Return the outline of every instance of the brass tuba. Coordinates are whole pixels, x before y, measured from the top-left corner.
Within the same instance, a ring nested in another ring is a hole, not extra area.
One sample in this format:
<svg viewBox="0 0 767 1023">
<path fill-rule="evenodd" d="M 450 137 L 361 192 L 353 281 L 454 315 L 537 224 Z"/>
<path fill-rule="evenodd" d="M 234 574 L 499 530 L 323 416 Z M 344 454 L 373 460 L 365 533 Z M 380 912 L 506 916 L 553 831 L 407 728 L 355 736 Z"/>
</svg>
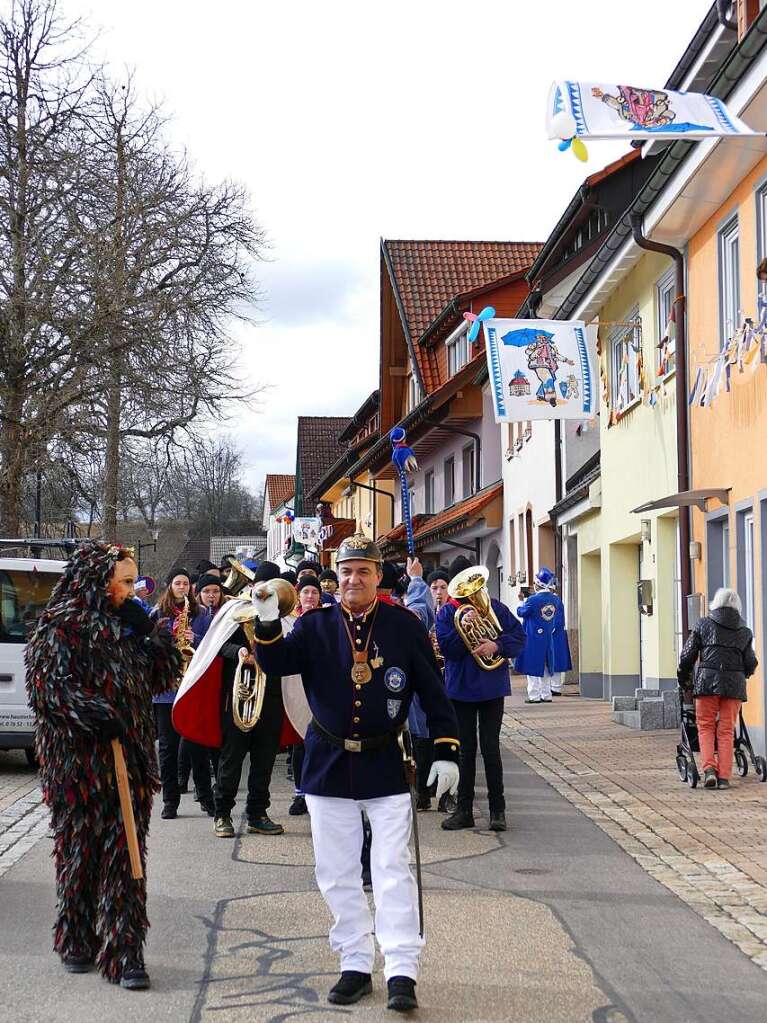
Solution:
<svg viewBox="0 0 767 1023">
<path fill-rule="evenodd" d="M 230 571 L 223 585 L 231 597 L 237 595 L 248 586 L 251 586 L 255 580 L 255 575 L 253 571 L 244 565 L 234 557 L 229 557 L 228 562 L 230 567 Z"/>
<path fill-rule="evenodd" d="M 449 596 L 463 602 L 456 610 L 454 617 L 455 628 L 478 665 L 484 670 L 491 671 L 503 665 L 506 659 L 499 654 L 492 656 L 475 654 L 474 649 L 482 640 L 496 641 L 501 634 L 502 630 L 491 604 L 490 596 L 486 585 L 489 574 L 488 569 L 483 566 L 473 566 L 458 573 L 448 585 Z M 473 612 L 472 617 L 467 617 Z"/>
<path fill-rule="evenodd" d="M 267 678 L 265 673 L 258 665 L 252 666 L 244 664 L 244 658 L 240 657 L 235 673 L 233 685 L 232 710 L 234 724 L 243 732 L 248 732 L 253 729 L 260 719 L 264 701 Z M 290 614 L 295 607 L 297 600 L 295 588 L 284 579 L 274 579 L 260 584 L 253 589 L 259 591 L 257 596 L 264 596 L 271 592 L 277 592 L 280 618 Z M 251 602 L 233 613 L 233 620 L 242 625 L 246 635 L 251 653 L 255 647 L 255 607 Z"/>
</svg>

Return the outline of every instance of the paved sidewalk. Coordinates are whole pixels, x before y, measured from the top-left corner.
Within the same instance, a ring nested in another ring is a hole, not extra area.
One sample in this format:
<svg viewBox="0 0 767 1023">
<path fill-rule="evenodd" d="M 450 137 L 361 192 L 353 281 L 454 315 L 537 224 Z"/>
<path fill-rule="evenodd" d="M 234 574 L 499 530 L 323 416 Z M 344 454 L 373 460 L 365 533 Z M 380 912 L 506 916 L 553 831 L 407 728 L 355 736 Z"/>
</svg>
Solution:
<svg viewBox="0 0 767 1023">
<path fill-rule="evenodd" d="M 676 730 L 640 732 L 612 723 L 609 704 L 564 695 L 550 704 L 527 706 L 515 680 L 515 691 L 504 719 L 503 741 L 518 757 L 600 827 L 658 881 L 670 889 L 763 969 L 767 970 L 767 789 L 750 770 L 745 780 L 734 776 L 729 792 L 692 789 L 680 782 L 675 763 Z"/>
<path fill-rule="evenodd" d="M 3 751 L 0 755 L 0 878 L 48 832 L 48 814 L 42 803 L 42 796 L 38 786 L 36 770 L 28 766 L 24 753 L 16 751 L 9 752 Z"/>
</svg>

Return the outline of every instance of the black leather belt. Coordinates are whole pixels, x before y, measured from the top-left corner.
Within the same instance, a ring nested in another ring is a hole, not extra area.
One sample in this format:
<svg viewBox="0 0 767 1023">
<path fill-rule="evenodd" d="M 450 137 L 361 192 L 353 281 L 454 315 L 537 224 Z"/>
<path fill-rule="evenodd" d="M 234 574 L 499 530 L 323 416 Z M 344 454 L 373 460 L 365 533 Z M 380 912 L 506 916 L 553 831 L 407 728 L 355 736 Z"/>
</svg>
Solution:
<svg viewBox="0 0 767 1023">
<path fill-rule="evenodd" d="M 313 716 L 311 724 L 315 731 L 330 743 L 349 752 L 357 753 L 365 751 L 382 749 L 398 735 L 399 728 L 396 732 L 390 732 L 381 736 L 369 737 L 358 739 L 343 738 L 335 735 L 322 726 Z"/>
</svg>

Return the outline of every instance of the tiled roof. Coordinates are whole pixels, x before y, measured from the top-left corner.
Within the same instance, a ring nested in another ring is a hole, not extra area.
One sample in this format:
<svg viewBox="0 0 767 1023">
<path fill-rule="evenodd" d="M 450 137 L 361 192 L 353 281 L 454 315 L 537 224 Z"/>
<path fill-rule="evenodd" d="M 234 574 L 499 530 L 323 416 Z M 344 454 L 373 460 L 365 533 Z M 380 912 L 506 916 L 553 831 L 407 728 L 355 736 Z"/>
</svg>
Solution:
<svg viewBox="0 0 767 1023">
<path fill-rule="evenodd" d="M 350 417 L 299 416 L 297 434 L 297 474 L 300 478 L 301 493 L 296 495 L 299 500 L 304 502 L 329 467 L 335 462 L 339 454 L 338 436 L 346 428 L 350 421 Z M 298 514 L 306 514 L 306 508 L 298 508 Z"/>
<path fill-rule="evenodd" d="M 354 519 L 336 519 L 331 523 L 332 529 L 331 535 L 323 542 L 322 551 L 336 550 L 344 540 L 346 540 L 357 532 L 357 521 Z"/>
<path fill-rule="evenodd" d="M 281 506 L 293 496 L 295 492 L 295 476 L 291 474 L 267 474 L 265 482 L 270 508 L 273 510 Z"/>
<path fill-rule="evenodd" d="M 431 517 L 422 526 L 415 530 L 415 538 L 417 542 L 459 523 L 463 520 L 475 517 L 488 505 L 503 493 L 503 483 L 499 481 L 464 500 Z"/>
<path fill-rule="evenodd" d="M 527 270 L 533 262 L 541 247 L 541 243 L 523 242 L 384 240 L 395 279 L 394 283 L 402 302 L 410 336 L 415 341 L 420 338 L 437 316 L 452 299 L 503 278 Z"/>
<path fill-rule="evenodd" d="M 479 513 L 488 505 L 502 494 L 503 485 L 500 481 L 434 515 L 417 515 L 413 517 L 414 538 L 417 546 L 426 542 L 437 534 L 461 523 L 465 520 L 481 517 Z M 378 538 L 377 542 L 381 547 L 405 541 L 405 524 L 400 523 L 387 533 Z"/>
</svg>

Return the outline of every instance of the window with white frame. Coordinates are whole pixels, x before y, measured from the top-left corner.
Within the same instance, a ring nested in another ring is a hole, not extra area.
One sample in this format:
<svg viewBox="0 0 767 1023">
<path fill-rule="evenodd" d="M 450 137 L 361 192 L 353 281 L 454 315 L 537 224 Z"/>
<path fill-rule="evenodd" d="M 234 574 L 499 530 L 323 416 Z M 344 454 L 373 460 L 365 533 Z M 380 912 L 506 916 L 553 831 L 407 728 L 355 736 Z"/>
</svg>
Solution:
<svg viewBox="0 0 767 1023">
<path fill-rule="evenodd" d="M 767 182 L 756 191 L 757 217 L 757 265 L 767 257 Z M 767 303 L 767 281 L 758 280 L 757 285 L 760 304 Z M 761 317 L 761 307 L 758 315 Z"/>
<path fill-rule="evenodd" d="M 451 506 L 455 500 L 455 460 L 453 455 L 444 460 L 444 504 L 446 508 Z"/>
<path fill-rule="evenodd" d="M 676 273 L 673 267 L 657 282 L 656 291 L 658 354 L 657 368 L 661 371 L 661 375 L 667 375 L 675 369 L 675 332 L 670 320 L 674 304 L 676 286 Z"/>
<path fill-rule="evenodd" d="M 418 406 L 422 400 L 423 394 L 417 377 L 411 368 L 411 372 L 408 377 L 408 387 L 407 412 L 410 412 Z"/>
<path fill-rule="evenodd" d="M 754 540 L 754 512 L 748 512 L 744 517 L 744 558 L 745 568 L 744 591 L 745 596 L 744 607 L 744 618 L 753 633 L 755 628 L 755 563 Z"/>
<path fill-rule="evenodd" d="M 472 444 L 465 447 L 462 452 L 462 469 L 463 497 L 466 498 L 472 495 L 475 491 L 475 446 Z"/>
<path fill-rule="evenodd" d="M 424 509 L 425 513 L 430 514 L 434 513 L 435 509 L 435 480 L 434 471 L 431 470 L 425 473 L 424 481 L 425 499 L 425 505 Z"/>
<path fill-rule="evenodd" d="M 446 343 L 448 363 L 448 376 L 452 376 L 467 364 L 469 360 L 469 343 L 467 338 L 468 324 L 465 329 L 456 337 L 450 338 Z"/>
<path fill-rule="evenodd" d="M 739 325 L 740 317 L 740 287 L 739 224 L 737 215 L 732 218 L 718 231 L 718 268 L 720 303 L 720 342 L 723 346 L 733 336 Z"/>
<path fill-rule="evenodd" d="M 609 341 L 611 364 L 611 395 L 614 409 L 619 412 L 623 411 L 633 404 L 639 397 L 639 358 L 642 342 L 641 320 L 637 307 L 626 318 L 626 323 L 612 332 Z"/>
</svg>

